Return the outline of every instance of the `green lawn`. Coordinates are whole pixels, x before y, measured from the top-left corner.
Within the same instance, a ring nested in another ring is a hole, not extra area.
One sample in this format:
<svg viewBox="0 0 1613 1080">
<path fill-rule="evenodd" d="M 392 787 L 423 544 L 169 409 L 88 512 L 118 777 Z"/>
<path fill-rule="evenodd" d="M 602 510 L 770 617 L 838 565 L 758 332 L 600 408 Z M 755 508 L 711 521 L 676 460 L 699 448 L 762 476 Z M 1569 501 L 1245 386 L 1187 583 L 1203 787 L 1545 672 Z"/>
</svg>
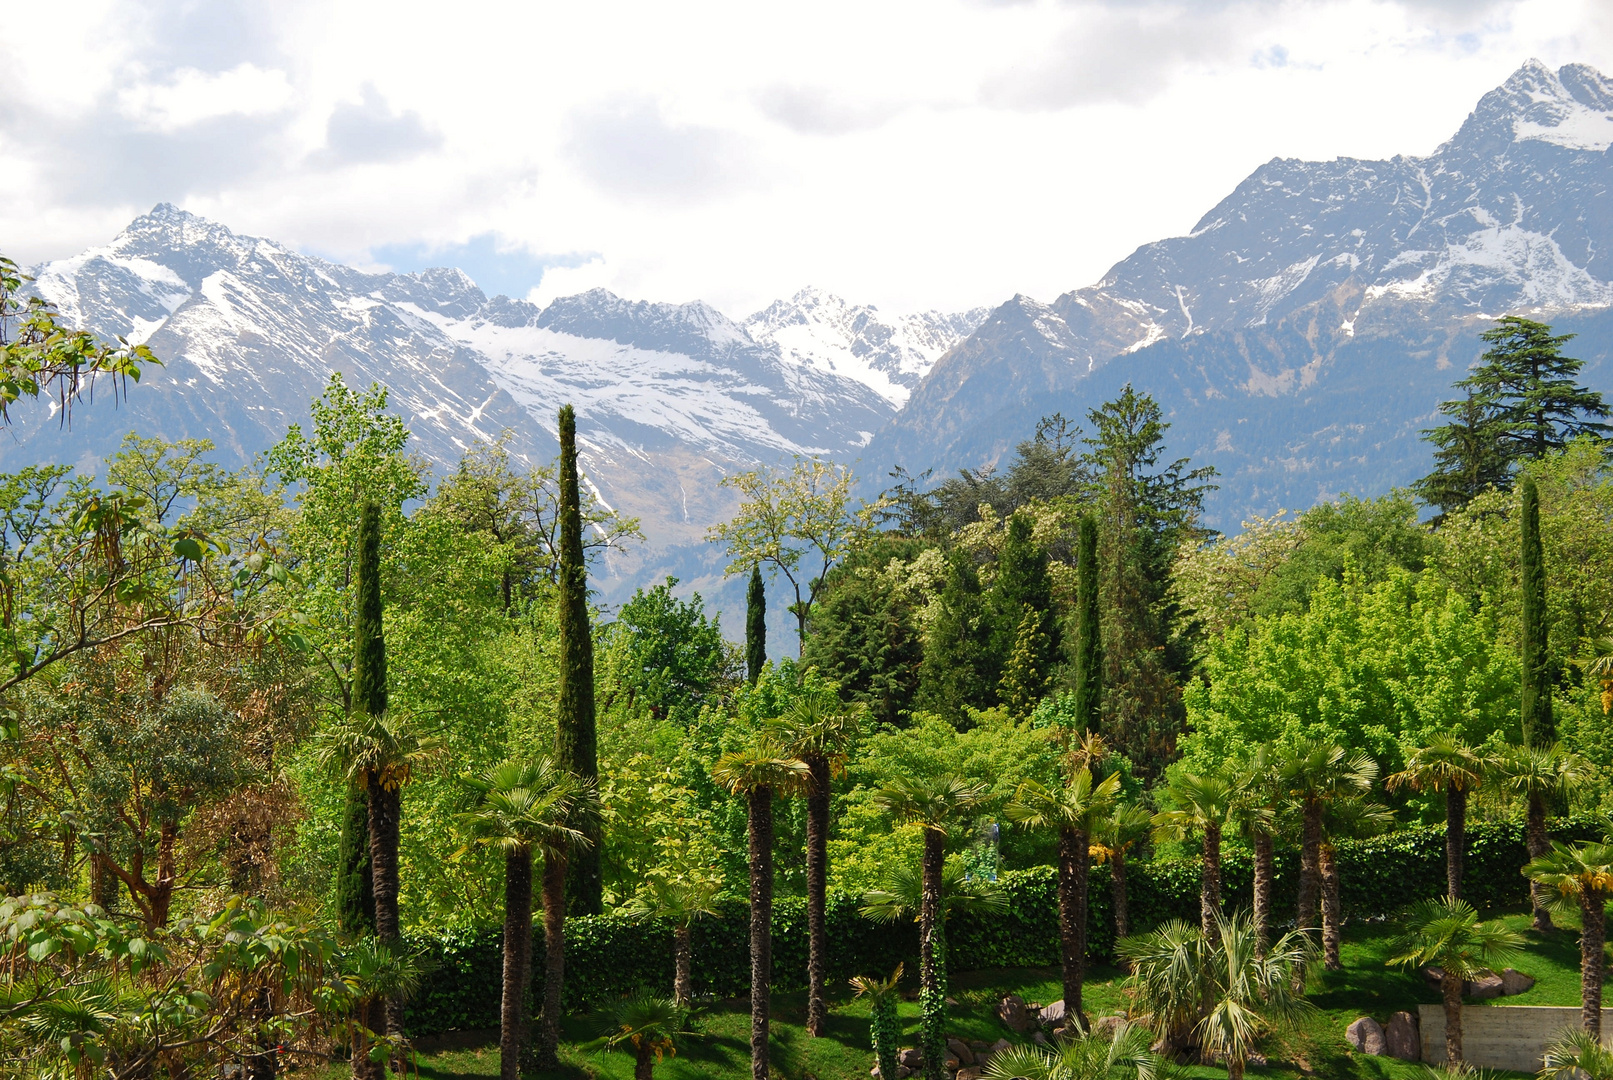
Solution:
<svg viewBox="0 0 1613 1080">
<path fill-rule="evenodd" d="M 1264 1048 L 1272 1064 L 1249 1069 L 1250 1077 L 1404 1080 L 1426 1076 L 1420 1065 L 1355 1054 L 1344 1040 L 1344 1027 L 1363 1013 L 1384 1020 L 1394 1011 L 1440 1000 L 1419 974 L 1388 968 L 1395 930 L 1390 924 L 1376 923 L 1349 926 L 1343 950 L 1344 972 L 1325 973 L 1309 997 L 1318 1010 L 1296 1028 L 1269 1036 Z M 777 1075 L 788 1080 L 864 1080 L 872 1063 L 867 1005 L 851 998 L 849 988 L 832 1002 L 829 1037 L 809 1040 L 803 1029 L 805 1002 L 802 992 L 775 997 L 773 1060 Z M 669 1080 L 745 1080 L 749 1077 L 748 1018 L 743 1000 L 711 1006 L 696 1022 L 699 1033 L 687 1039 L 677 1056 L 658 1065 L 655 1076 Z M 954 975 L 951 1032 L 968 1041 L 1013 1037 L 994 1015 L 995 1004 L 1005 993 L 1017 993 L 1028 1001 L 1047 1003 L 1060 994 L 1057 971 L 1050 969 L 1007 969 Z M 1528 915 L 1506 915 L 1507 924 L 1524 933 L 1528 944 L 1513 966 L 1539 980 L 1527 994 L 1491 1001 L 1488 1005 L 1577 1005 L 1579 1000 L 1578 936 L 1573 926 L 1545 936 L 1528 931 Z M 624 1053 L 592 1053 L 577 1047 L 597 1035 L 598 1018 L 573 1016 L 565 1025 L 567 1069 L 555 1077 L 631 1078 L 631 1061 Z M 495 1037 L 465 1049 L 429 1051 L 421 1056 L 418 1074 L 426 1080 L 497 1076 L 499 1059 Z M 1122 974 L 1099 966 L 1090 972 L 1085 994 L 1088 1014 L 1094 1017 L 1123 1010 Z M 910 1046 L 916 1043 L 918 1020 L 916 1001 L 901 1006 Z M 1225 1070 L 1203 1067 L 1192 1070 L 1194 1077 L 1225 1077 Z"/>
</svg>

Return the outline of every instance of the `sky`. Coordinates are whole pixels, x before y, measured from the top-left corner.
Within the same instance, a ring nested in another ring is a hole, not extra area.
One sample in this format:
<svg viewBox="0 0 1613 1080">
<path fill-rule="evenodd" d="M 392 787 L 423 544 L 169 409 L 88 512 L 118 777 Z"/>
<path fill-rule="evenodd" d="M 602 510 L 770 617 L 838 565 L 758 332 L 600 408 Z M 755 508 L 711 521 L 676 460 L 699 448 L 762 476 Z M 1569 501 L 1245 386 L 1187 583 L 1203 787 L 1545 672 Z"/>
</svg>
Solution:
<svg viewBox="0 0 1613 1080">
<path fill-rule="evenodd" d="M 1044 300 L 1091 283 L 1142 243 L 1185 232 L 1256 167 L 1275 156 L 1320 159 L 1426 154 L 1454 133 L 1476 102 L 1528 58 L 1613 69 L 1613 0 L 1144 0 L 1078 3 L 1049 0 L 569 3 L 249 0 L 58 0 L 8 9 L 0 50 L 0 252 L 28 265 L 105 243 L 135 216 L 164 201 L 312 254 L 376 270 L 460 265 L 487 290 L 544 301 L 599 286 L 636 300 L 705 300 L 737 318 L 810 285 L 893 312 L 994 305 L 1019 292 Z"/>
</svg>

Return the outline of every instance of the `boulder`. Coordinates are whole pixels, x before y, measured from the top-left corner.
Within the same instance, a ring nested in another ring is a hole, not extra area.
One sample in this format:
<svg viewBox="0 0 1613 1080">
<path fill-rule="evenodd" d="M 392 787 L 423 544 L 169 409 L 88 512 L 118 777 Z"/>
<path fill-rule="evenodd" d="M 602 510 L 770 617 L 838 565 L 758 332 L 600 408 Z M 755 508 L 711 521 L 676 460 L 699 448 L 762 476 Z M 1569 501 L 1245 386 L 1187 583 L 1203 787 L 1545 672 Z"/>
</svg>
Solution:
<svg viewBox="0 0 1613 1080">
<path fill-rule="evenodd" d="M 1509 996 L 1524 993 L 1535 985 L 1535 979 L 1512 968 L 1507 968 L 1500 975 L 1502 983 L 1502 995 Z"/>
<path fill-rule="evenodd" d="M 1480 1000 L 1490 999 L 1501 996 L 1503 992 L 1503 979 L 1492 972 L 1476 980 L 1464 982 L 1464 996 Z"/>
<path fill-rule="evenodd" d="M 997 1015 L 1015 1034 L 1023 1034 L 1033 1026 L 1034 1018 L 1023 999 L 1016 995 L 1011 994 L 1002 998 L 997 1009 Z"/>
<path fill-rule="evenodd" d="M 971 1050 L 977 1057 L 984 1051 L 988 1049 L 989 1044 L 982 1040 L 969 1040 L 967 1044 Z"/>
<path fill-rule="evenodd" d="M 1416 1014 L 1406 1011 L 1400 1011 L 1393 1014 L 1384 1030 L 1388 1055 L 1401 1060 L 1416 1061 L 1421 1060 L 1421 1048 L 1419 1022 Z"/>
<path fill-rule="evenodd" d="M 952 1056 L 956 1058 L 960 1066 L 969 1066 L 975 1064 L 975 1057 L 970 1047 L 962 1041 L 954 1037 L 946 1039 L 946 1045 Z"/>
<path fill-rule="evenodd" d="M 979 1080 L 983 1075 L 983 1069 L 973 1066 L 967 1066 L 959 1069 L 954 1080 Z"/>
<path fill-rule="evenodd" d="M 1426 967 L 1421 970 L 1423 976 L 1430 986 L 1437 988 L 1440 986 L 1443 976 L 1442 969 L 1435 967 Z"/>
<path fill-rule="evenodd" d="M 1009 1049 L 1013 1045 L 1007 1040 L 1001 1038 L 989 1046 L 980 1056 L 979 1060 L 984 1061 L 989 1060 L 990 1057 Z"/>
<path fill-rule="evenodd" d="M 954 1072 L 958 1070 L 960 1064 L 957 1058 L 949 1055 L 943 1059 L 943 1069 L 948 1072 Z"/>
<path fill-rule="evenodd" d="M 1346 1038 L 1352 1047 L 1368 1055 L 1379 1056 L 1385 1054 L 1387 1047 L 1386 1035 L 1381 1025 L 1371 1017 L 1362 1016 L 1347 1026 Z"/>
<path fill-rule="evenodd" d="M 1112 1039 L 1115 1031 L 1126 1022 L 1124 1017 L 1117 1015 L 1108 1015 L 1095 1018 L 1092 1022 L 1091 1029 L 1092 1034 L 1103 1039 Z"/>
<path fill-rule="evenodd" d="M 1061 999 L 1053 1002 L 1041 1009 L 1037 1015 L 1041 1026 L 1050 1028 L 1057 1026 L 1063 1023 L 1066 1017 L 1066 1011 L 1065 1002 Z"/>
<path fill-rule="evenodd" d="M 922 1051 L 916 1048 L 903 1048 L 898 1051 L 897 1058 L 899 1066 L 914 1069 L 921 1067 L 922 1063 Z"/>
</svg>

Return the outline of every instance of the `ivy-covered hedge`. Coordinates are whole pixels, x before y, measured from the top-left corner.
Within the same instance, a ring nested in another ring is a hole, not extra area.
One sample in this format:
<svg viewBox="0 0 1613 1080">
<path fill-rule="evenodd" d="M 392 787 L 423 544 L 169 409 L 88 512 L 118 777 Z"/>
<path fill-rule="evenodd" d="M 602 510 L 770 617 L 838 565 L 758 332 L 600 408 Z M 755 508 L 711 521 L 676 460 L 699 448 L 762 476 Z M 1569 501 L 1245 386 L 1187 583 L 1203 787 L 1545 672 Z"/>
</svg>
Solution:
<svg viewBox="0 0 1613 1080">
<path fill-rule="evenodd" d="M 607 915 L 567 920 L 566 1007 L 583 1009 L 647 986 L 670 989 L 673 973 L 671 927 Z M 1003 873 L 1000 881 L 1009 905 L 997 916 L 960 915 L 948 926 L 948 964 L 953 972 L 997 967 L 1052 966 L 1059 963 L 1055 868 L 1043 866 Z M 498 1026 L 502 957 L 501 930 L 491 928 L 413 941 L 432 969 L 408 1010 L 407 1025 L 413 1035 Z M 1418 900 L 1444 893 L 1444 829 L 1432 826 L 1408 829 L 1377 839 L 1340 844 L 1337 859 L 1346 918 L 1388 915 Z M 901 961 L 916 971 L 918 940 L 914 923 L 876 924 L 857 914 L 858 898 L 836 892 L 829 897 L 830 979 L 837 983 L 858 974 L 887 974 Z M 1463 894 L 1479 908 L 1518 906 L 1527 900 L 1527 883 L 1520 872 L 1527 859 L 1521 823 L 1486 823 L 1468 830 Z M 748 917 L 741 903 L 695 925 L 693 940 L 695 992 L 723 997 L 743 997 L 749 986 Z M 1199 861 L 1188 859 L 1128 864 L 1128 903 L 1132 930 L 1146 930 L 1172 917 L 1198 921 Z M 775 905 L 773 936 L 775 987 L 795 990 L 805 985 L 807 953 L 805 905 L 801 898 L 781 898 Z M 1094 957 L 1112 958 L 1114 937 L 1108 867 L 1092 868 L 1089 898 L 1089 946 Z M 1277 852 L 1273 915 L 1279 922 L 1293 919 L 1299 860 L 1295 849 Z M 1233 853 L 1223 861 L 1223 897 L 1228 908 L 1249 906 L 1253 870 L 1247 855 Z M 1552 835 L 1563 840 L 1592 839 L 1600 832 L 1590 821 L 1559 821 Z M 534 938 L 534 995 L 541 995 L 543 942 L 540 925 Z"/>
</svg>

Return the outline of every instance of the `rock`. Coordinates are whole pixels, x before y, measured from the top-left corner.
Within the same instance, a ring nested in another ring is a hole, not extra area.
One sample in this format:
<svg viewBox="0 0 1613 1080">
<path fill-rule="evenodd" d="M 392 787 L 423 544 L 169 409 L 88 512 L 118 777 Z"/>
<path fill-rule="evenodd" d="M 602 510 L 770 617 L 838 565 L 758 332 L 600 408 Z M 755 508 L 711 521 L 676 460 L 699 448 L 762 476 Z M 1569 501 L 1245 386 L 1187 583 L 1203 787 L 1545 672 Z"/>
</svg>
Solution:
<svg viewBox="0 0 1613 1080">
<path fill-rule="evenodd" d="M 1000 1038 L 986 1049 L 981 1056 L 980 1060 L 984 1061 L 989 1059 L 989 1057 L 1010 1049 L 1012 1045 L 1008 1040 Z"/>
<path fill-rule="evenodd" d="M 1115 1031 L 1127 1022 L 1124 1017 L 1117 1015 L 1107 1015 L 1093 1019 L 1091 1028 L 1092 1034 L 1103 1039 L 1112 1039 Z"/>
<path fill-rule="evenodd" d="M 877 1064 L 870 1069 L 869 1075 L 875 1078 L 879 1078 L 881 1074 Z"/>
<path fill-rule="evenodd" d="M 975 1056 L 967 1044 L 956 1038 L 948 1038 L 946 1042 L 947 1048 L 958 1061 L 960 1066 L 969 1066 L 975 1064 Z"/>
<path fill-rule="evenodd" d="M 1510 996 L 1526 992 L 1535 985 L 1535 979 L 1512 968 L 1507 968 L 1500 974 L 1503 995 Z"/>
<path fill-rule="evenodd" d="M 1037 1031 L 1032 1034 L 1032 1039 L 1037 1045 L 1042 1046 L 1048 1045 L 1048 1040 L 1042 1032 Z"/>
<path fill-rule="evenodd" d="M 906 1080 L 915 1075 L 915 1070 L 904 1066 L 898 1066 L 898 1080 Z"/>
<path fill-rule="evenodd" d="M 1251 1051 L 1246 1060 L 1246 1065 L 1265 1067 L 1268 1063 L 1266 1056 L 1259 1052 Z"/>
<path fill-rule="evenodd" d="M 1024 1034 L 1034 1023 L 1032 1015 L 1023 999 L 1013 994 L 1003 997 L 997 1009 L 997 1015 L 1015 1034 Z"/>
<path fill-rule="evenodd" d="M 1063 1023 L 1066 1016 L 1065 1002 L 1061 999 L 1049 1004 L 1038 1012 L 1038 1020 L 1043 1027 L 1052 1027 Z"/>
<path fill-rule="evenodd" d="M 1478 979 L 1464 983 L 1464 996 L 1480 1000 L 1490 999 L 1501 996 L 1503 992 L 1503 981 L 1501 977 L 1493 972 Z"/>
<path fill-rule="evenodd" d="M 1346 1039 L 1355 1049 L 1373 1056 L 1381 1056 L 1386 1052 L 1387 1044 L 1384 1029 L 1372 1017 L 1362 1016 L 1350 1024 L 1346 1031 Z"/>
<path fill-rule="evenodd" d="M 988 1044 L 982 1040 L 969 1040 L 967 1044 L 973 1053 L 977 1056 L 988 1048 Z"/>
<path fill-rule="evenodd" d="M 1406 1011 L 1400 1011 L 1393 1014 L 1384 1030 L 1387 1052 L 1389 1056 L 1402 1060 L 1417 1061 L 1421 1059 L 1421 1048 L 1419 1024 L 1416 1014 Z"/>
<path fill-rule="evenodd" d="M 979 1080 L 983 1075 L 983 1069 L 973 1066 L 967 1066 L 960 1069 L 957 1074 L 955 1080 Z"/>
<path fill-rule="evenodd" d="M 1435 967 L 1424 967 L 1422 971 L 1423 976 L 1430 985 L 1436 988 L 1440 986 L 1443 976 L 1442 969 Z"/>
<path fill-rule="evenodd" d="M 897 1057 L 898 1065 L 906 1068 L 917 1069 L 922 1065 L 922 1051 L 915 1048 L 903 1048 L 898 1051 Z"/>
<path fill-rule="evenodd" d="M 943 1070 L 950 1072 L 956 1072 L 960 1066 L 958 1059 L 949 1055 L 943 1061 Z"/>
</svg>

